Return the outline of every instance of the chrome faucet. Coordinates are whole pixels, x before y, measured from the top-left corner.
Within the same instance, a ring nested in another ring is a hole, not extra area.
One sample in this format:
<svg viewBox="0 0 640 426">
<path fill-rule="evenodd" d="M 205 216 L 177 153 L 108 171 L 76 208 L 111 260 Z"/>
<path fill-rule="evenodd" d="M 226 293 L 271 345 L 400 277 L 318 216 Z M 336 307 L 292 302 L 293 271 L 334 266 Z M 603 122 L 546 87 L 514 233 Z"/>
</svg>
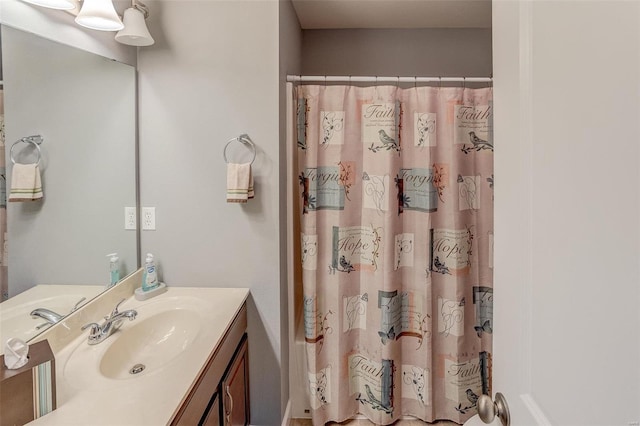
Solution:
<svg viewBox="0 0 640 426">
<path fill-rule="evenodd" d="M 113 310 L 110 315 L 105 316 L 105 322 L 101 325 L 94 322 L 86 325 L 82 327 L 82 331 L 90 327 L 90 330 L 88 338 L 88 344 L 93 345 L 100 343 L 108 338 L 112 334 L 121 327 L 123 321 L 127 318 L 131 321 L 135 319 L 137 315 L 137 311 L 133 310 L 128 310 L 121 312 L 118 311 L 118 307 L 127 299 L 122 299 Z"/>
<path fill-rule="evenodd" d="M 64 315 L 57 314 L 57 313 L 46 308 L 37 308 L 30 312 L 30 316 L 33 318 L 43 318 L 46 322 L 35 327 L 38 330 L 46 326 L 55 324 L 61 321 L 64 317 Z M 77 310 L 79 306 L 87 297 L 82 297 L 74 306 L 69 313 L 72 313 Z"/>
</svg>

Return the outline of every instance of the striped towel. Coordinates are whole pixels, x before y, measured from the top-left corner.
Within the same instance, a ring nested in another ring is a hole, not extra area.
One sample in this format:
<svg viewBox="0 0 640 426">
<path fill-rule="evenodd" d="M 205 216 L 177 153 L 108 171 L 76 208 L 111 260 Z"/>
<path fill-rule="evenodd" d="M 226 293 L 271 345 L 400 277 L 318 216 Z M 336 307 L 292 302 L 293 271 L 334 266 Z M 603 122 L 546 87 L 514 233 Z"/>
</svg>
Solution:
<svg viewBox="0 0 640 426">
<path fill-rule="evenodd" d="M 43 198 L 43 194 L 41 180 L 40 171 L 37 163 L 25 164 L 16 163 L 13 167 L 10 193 L 8 202 L 36 201 Z"/>
<path fill-rule="evenodd" d="M 226 198 L 228 203 L 246 203 L 248 199 L 254 198 L 253 176 L 252 175 L 250 163 L 241 164 L 229 163 L 227 166 L 227 193 Z"/>
</svg>

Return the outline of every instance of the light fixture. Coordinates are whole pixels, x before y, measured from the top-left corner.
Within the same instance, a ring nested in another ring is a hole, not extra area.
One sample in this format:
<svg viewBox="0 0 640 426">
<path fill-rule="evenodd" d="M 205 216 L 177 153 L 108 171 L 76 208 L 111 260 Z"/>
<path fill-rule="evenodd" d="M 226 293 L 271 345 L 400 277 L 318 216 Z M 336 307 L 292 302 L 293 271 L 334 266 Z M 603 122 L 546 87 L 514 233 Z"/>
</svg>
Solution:
<svg viewBox="0 0 640 426">
<path fill-rule="evenodd" d="M 73 1 L 69 0 L 23 0 L 24 2 L 47 8 L 62 10 L 73 10 L 76 6 Z"/>
<path fill-rule="evenodd" d="M 144 4 L 137 0 L 131 0 L 131 7 L 125 10 L 122 21 L 117 13 L 112 0 L 21 0 L 34 5 L 55 9 L 66 10 L 76 16 L 75 21 L 78 25 L 94 30 L 107 31 L 118 31 L 115 37 L 116 42 L 133 46 L 149 46 L 155 43 L 146 25 L 145 20 L 149 15 L 149 10 Z"/>
<path fill-rule="evenodd" d="M 149 46 L 155 43 L 144 21 L 150 15 L 147 8 L 143 3 L 132 0 L 132 7 L 125 10 L 123 19 L 124 23 L 124 29 L 120 30 L 115 36 L 115 40 L 123 44 L 135 46 Z"/>
<path fill-rule="evenodd" d="M 84 0 L 80 11 L 75 20 L 76 23 L 87 28 L 104 31 L 118 31 L 124 28 L 123 24 L 115 10 L 112 0 Z"/>
</svg>

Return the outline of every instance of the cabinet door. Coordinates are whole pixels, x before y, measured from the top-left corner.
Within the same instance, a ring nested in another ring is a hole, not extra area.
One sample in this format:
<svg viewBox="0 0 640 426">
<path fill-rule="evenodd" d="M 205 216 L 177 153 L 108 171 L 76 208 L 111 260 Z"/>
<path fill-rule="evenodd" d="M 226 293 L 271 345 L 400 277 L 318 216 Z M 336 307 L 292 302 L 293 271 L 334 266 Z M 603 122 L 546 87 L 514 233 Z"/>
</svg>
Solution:
<svg viewBox="0 0 640 426">
<path fill-rule="evenodd" d="M 203 426 L 221 426 L 222 422 L 220 418 L 220 400 L 219 393 L 216 393 L 213 398 L 212 404 L 202 423 Z"/>
<path fill-rule="evenodd" d="M 227 375 L 222 383 L 223 411 L 225 426 L 243 426 L 248 424 L 249 415 L 248 406 L 248 364 L 247 341 L 245 336 L 228 371 Z"/>
</svg>

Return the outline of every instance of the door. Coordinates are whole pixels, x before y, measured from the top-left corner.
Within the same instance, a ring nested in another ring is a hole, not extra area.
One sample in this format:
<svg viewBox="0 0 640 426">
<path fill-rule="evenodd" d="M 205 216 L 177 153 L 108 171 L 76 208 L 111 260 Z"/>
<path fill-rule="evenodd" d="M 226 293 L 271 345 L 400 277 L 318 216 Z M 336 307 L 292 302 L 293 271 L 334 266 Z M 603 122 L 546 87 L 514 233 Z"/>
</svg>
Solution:
<svg viewBox="0 0 640 426">
<path fill-rule="evenodd" d="M 640 273 L 640 174 L 640 1 L 544 1 L 520 2 L 503 0 L 493 2 L 495 146 L 495 268 L 493 392 L 503 392 L 510 406 L 512 425 L 638 425 L 640 421 Z"/>
<path fill-rule="evenodd" d="M 224 426 L 243 426 L 248 424 L 248 366 L 247 359 L 248 355 L 247 348 L 247 340 L 245 336 L 229 368 L 227 375 L 220 385 L 224 396 L 223 403 Z"/>
</svg>

